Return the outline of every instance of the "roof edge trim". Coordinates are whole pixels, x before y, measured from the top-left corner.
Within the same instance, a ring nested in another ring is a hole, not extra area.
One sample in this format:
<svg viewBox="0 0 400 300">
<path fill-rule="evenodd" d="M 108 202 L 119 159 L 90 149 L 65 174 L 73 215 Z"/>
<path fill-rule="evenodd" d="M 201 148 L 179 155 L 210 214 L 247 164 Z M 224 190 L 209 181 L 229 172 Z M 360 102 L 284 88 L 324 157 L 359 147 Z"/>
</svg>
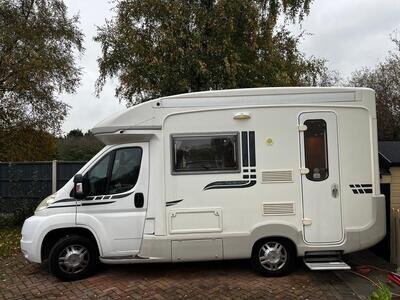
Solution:
<svg viewBox="0 0 400 300">
<path fill-rule="evenodd" d="M 159 126 L 155 125 L 157 126 L 120 126 L 98 127 L 96 129 L 96 127 L 91 130 L 94 135 L 114 133 L 118 131 L 133 130 L 161 130 L 163 126 Z"/>
</svg>

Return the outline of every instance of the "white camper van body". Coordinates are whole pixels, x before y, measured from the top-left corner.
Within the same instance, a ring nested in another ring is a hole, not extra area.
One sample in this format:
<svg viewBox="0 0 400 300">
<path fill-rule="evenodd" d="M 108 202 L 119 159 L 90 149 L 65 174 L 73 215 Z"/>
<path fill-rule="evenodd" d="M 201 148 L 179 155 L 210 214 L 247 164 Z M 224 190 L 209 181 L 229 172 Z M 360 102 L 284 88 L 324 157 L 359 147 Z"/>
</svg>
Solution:
<svg viewBox="0 0 400 300">
<path fill-rule="evenodd" d="M 192 93 L 156 99 L 133 107 L 123 113 L 102 121 L 92 131 L 106 146 L 78 172 L 84 176 L 107 154 L 121 148 L 135 148 L 141 151 L 140 171 L 134 188 L 122 193 L 92 195 L 83 199 L 73 198 L 74 183 L 72 179 L 52 197 L 50 201 L 25 222 L 22 232 L 21 246 L 26 258 L 36 263 L 45 259 L 49 252 L 43 247 L 51 247 L 48 236 L 54 242 L 58 233 L 62 235 L 71 230 L 79 229 L 91 234 L 97 244 L 101 261 L 105 263 L 168 262 L 250 258 L 256 241 L 270 237 L 281 237 L 292 242 L 298 256 L 317 251 L 336 251 L 346 253 L 367 248 L 381 240 L 385 234 L 385 197 L 380 195 L 375 100 L 374 90 L 362 88 L 259 88 Z M 202 166 L 201 162 L 181 162 L 177 168 L 178 155 L 197 147 L 196 141 L 213 138 L 222 143 L 230 141 L 229 151 L 234 154 L 234 164 L 227 167 L 217 152 L 214 164 Z M 317 130 L 324 130 L 323 158 L 319 157 L 319 163 L 325 165 L 326 170 L 307 166 L 307 155 L 312 156 L 312 136 L 309 141 L 306 133 L 317 123 Z"/>
</svg>

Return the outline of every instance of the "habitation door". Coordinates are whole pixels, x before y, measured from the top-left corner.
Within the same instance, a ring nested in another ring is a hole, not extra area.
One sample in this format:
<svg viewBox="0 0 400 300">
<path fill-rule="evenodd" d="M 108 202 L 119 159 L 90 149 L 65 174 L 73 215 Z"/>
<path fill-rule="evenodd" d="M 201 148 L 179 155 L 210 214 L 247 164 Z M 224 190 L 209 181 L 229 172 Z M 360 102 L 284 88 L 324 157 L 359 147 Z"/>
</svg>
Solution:
<svg viewBox="0 0 400 300">
<path fill-rule="evenodd" d="M 313 243 L 339 243 L 343 238 L 340 186 L 339 166 L 337 121 L 336 114 L 332 112 L 309 112 L 301 114 L 299 118 L 300 128 L 300 148 L 302 172 L 303 219 L 304 237 L 306 242 Z"/>
</svg>

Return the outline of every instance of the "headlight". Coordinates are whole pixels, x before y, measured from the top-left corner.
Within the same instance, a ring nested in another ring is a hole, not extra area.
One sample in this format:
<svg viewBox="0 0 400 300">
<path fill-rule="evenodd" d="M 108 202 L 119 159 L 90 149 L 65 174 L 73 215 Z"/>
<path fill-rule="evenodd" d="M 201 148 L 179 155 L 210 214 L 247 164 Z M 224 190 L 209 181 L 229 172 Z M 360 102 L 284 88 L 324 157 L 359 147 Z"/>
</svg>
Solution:
<svg viewBox="0 0 400 300">
<path fill-rule="evenodd" d="M 55 202 L 56 198 L 56 193 L 54 193 L 46 198 L 42 201 L 40 203 L 37 207 L 35 211 L 35 212 L 38 211 L 42 210 L 46 208 L 51 204 Z"/>
</svg>

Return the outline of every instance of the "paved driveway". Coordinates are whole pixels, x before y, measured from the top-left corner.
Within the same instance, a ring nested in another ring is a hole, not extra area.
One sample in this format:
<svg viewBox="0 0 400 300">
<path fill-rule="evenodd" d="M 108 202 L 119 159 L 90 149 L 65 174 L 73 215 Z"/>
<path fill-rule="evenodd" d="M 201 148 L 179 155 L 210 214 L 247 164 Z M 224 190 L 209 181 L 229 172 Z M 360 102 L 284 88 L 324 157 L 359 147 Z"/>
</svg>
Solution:
<svg viewBox="0 0 400 300">
<path fill-rule="evenodd" d="M 27 263 L 22 256 L 17 256 L 0 259 L 0 299 L 33 299 L 37 298 L 48 299 L 88 299 L 101 298 L 110 299 L 127 298 L 140 299 L 144 298 L 153 299 L 168 299 L 191 298 L 203 299 L 207 298 L 218 299 L 242 299 L 246 298 L 257 299 L 265 298 L 288 299 L 347 299 L 355 297 L 349 289 L 333 272 L 321 272 L 315 273 L 307 270 L 299 263 L 295 272 L 289 276 L 278 278 L 265 278 L 254 274 L 247 261 L 206 262 L 198 263 L 133 265 L 103 265 L 96 275 L 84 280 L 73 282 L 61 282 L 49 274 L 43 266 Z"/>
</svg>

